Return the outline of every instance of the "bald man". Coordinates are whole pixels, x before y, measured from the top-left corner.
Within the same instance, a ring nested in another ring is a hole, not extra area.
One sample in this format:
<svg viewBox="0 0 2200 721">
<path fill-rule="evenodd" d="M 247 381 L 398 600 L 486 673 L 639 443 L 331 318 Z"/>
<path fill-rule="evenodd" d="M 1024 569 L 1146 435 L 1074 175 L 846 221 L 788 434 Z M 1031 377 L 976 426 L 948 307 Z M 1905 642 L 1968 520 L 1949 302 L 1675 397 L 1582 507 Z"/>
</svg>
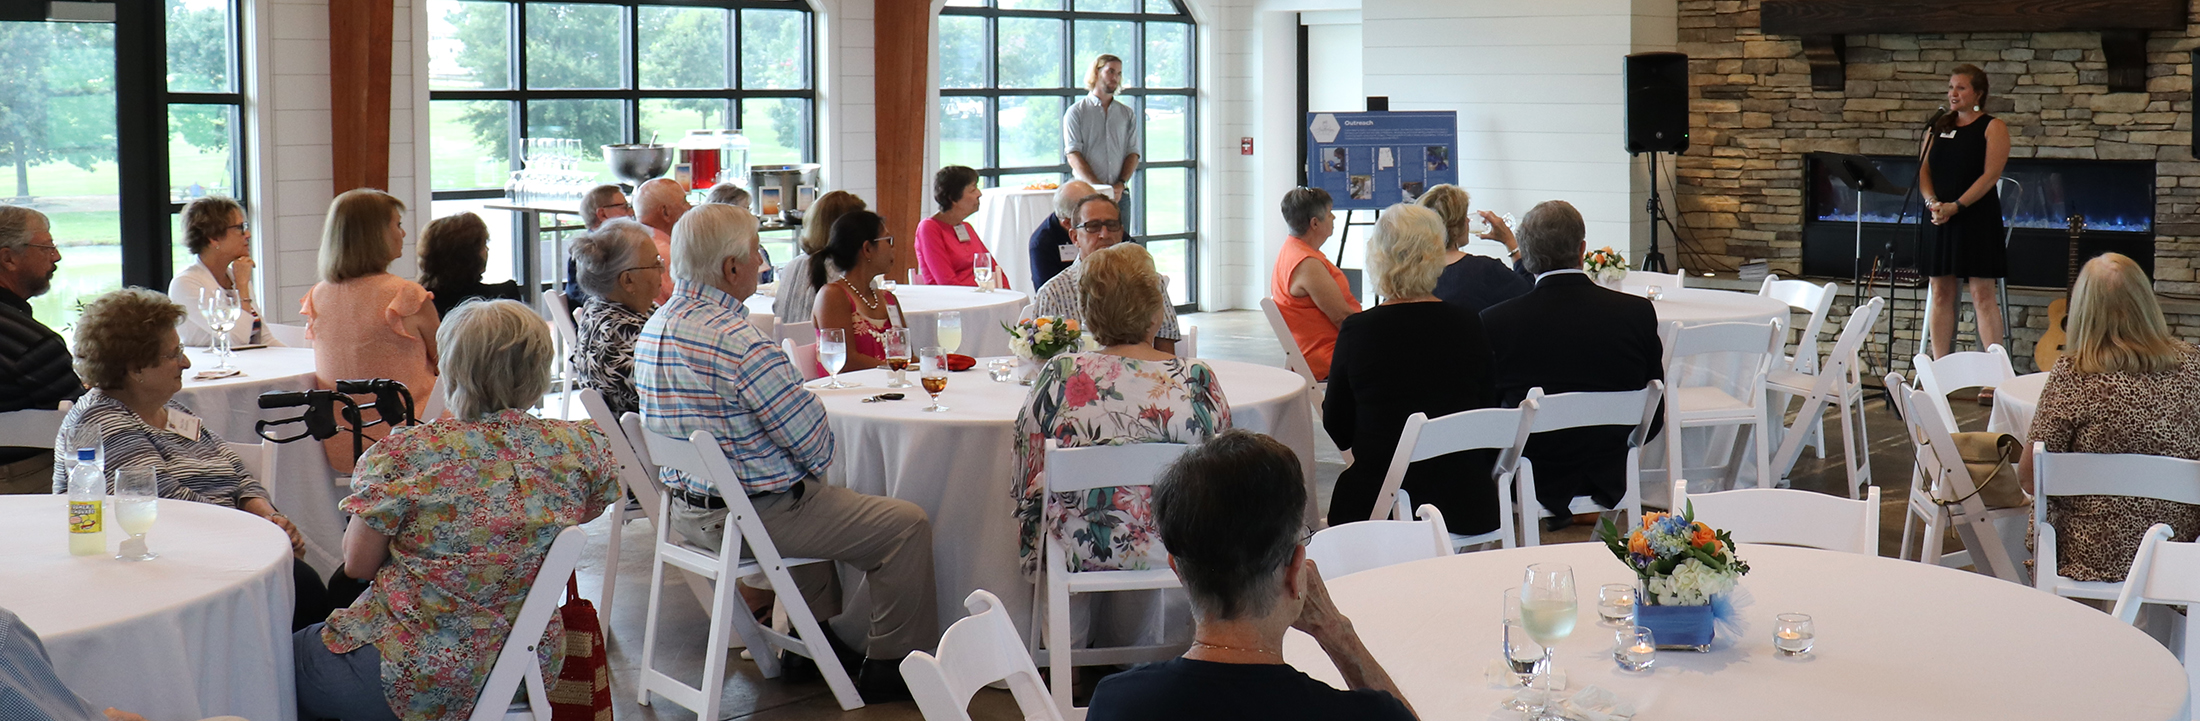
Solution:
<svg viewBox="0 0 2200 721">
<path fill-rule="evenodd" d="M 692 208 L 680 183 L 669 178 L 659 178 L 645 182 L 637 188 L 634 197 L 636 219 L 649 228 L 662 260 L 671 263 L 671 233 L 673 226 Z M 654 301 L 661 306 L 669 299 L 673 291 L 674 282 L 672 273 L 663 273 L 661 287 Z"/>
<path fill-rule="evenodd" d="M 1055 210 L 1032 234 L 1029 241 L 1028 252 L 1034 289 L 1041 287 L 1076 260 L 1078 252 L 1074 244 L 1065 219 L 1073 217 L 1075 205 L 1083 198 L 1095 193 L 1093 186 L 1081 180 L 1073 180 L 1058 187 L 1054 203 Z"/>
</svg>

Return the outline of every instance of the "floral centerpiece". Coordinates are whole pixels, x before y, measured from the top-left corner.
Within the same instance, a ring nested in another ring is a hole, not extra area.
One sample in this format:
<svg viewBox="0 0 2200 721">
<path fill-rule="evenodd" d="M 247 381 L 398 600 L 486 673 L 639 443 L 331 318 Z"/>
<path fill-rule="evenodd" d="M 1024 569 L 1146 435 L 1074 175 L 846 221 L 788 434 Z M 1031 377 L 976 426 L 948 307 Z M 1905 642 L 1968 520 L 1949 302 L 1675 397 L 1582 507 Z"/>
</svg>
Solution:
<svg viewBox="0 0 2200 721">
<path fill-rule="evenodd" d="M 1019 361 L 1019 382 L 1026 385 L 1031 383 L 1038 369 L 1055 356 L 1075 350 L 1087 350 L 1094 347 L 1089 335 L 1084 332 L 1076 319 L 1056 316 L 1040 316 L 1021 320 L 1013 324 L 1003 323 L 1002 327 L 1010 336 L 1010 349 Z"/>
<path fill-rule="evenodd" d="M 1583 270 L 1595 279 L 1599 284 L 1616 290 L 1628 271 L 1626 258 L 1611 247 L 1607 246 L 1590 252 L 1583 257 Z"/>
<path fill-rule="evenodd" d="M 1739 578 L 1749 572 L 1749 565 L 1735 555 L 1733 541 L 1728 531 L 1717 530 L 1694 520 L 1692 504 L 1686 505 L 1682 514 L 1645 512 L 1640 525 L 1622 537 L 1618 524 L 1607 518 L 1599 528 L 1599 536 L 1618 559 L 1634 570 L 1641 582 L 1636 610 L 1636 624 L 1652 628 L 1662 647 L 1678 647 L 1708 651 L 1717 625 L 1727 625 L 1738 631 L 1735 597 Z"/>
</svg>

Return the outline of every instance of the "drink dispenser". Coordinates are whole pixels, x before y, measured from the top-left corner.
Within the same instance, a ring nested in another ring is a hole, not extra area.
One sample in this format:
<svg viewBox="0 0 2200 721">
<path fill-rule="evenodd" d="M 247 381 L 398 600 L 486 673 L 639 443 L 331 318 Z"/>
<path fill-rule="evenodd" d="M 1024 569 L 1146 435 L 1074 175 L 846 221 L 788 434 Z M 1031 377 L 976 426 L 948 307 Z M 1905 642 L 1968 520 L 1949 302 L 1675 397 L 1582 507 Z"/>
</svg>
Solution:
<svg viewBox="0 0 2200 721">
<path fill-rule="evenodd" d="M 749 188 L 750 179 L 748 175 L 750 148 L 750 142 L 739 129 L 719 132 L 721 170 L 716 181 L 722 183 L 733 183 Z"/>
<path fill-rule="evenodd" d="M 690 130 L 677 146 L 677 155 L 672 176 L 689 190 L 707 190 L 715 184 L 720 174 L 722 145 L 718 136 L 719 130 Z"/>
</svg>

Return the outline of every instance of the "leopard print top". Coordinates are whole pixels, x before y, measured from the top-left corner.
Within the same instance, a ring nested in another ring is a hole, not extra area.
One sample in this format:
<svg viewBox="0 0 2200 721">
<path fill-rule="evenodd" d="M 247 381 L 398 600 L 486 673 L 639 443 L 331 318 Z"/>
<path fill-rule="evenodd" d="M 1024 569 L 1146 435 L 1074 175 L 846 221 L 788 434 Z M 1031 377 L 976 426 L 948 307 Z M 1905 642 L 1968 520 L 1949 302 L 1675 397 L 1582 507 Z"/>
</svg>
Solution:
<svg viewBox="0 0 2200 721">
<path fill-rule="evenodd" d="M 2132 453 L 2200 460 L 2200 350 L 2180 342 L 2183 361 L 2178 367 L 2161 373 L 2079 373 L 2071 369 L 2071 360 L 2067 355 L 2053 366 L 2028 435 L 2051 452 Z M 2154 499 L 2108 496 L 2079 496 L 2049 500 L 2048 519 L 2057 531 L 2059 574 L 2077 581 L 2123 581 L 2146 529 L 2155 523 L 2171 523 L 2177 541 L 2191 541 L 2200 535 L 2200 507 Z"/>
</svg>

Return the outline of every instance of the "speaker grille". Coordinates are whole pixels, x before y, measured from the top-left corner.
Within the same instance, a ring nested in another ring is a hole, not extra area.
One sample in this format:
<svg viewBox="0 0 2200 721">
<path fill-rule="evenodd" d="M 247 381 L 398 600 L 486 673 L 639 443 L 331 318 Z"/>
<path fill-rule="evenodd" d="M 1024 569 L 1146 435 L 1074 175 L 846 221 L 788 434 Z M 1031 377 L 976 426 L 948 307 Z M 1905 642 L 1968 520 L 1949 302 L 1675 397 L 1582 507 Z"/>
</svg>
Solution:
<svg viewBox="0 0 2200 721">
<path fill-rule="evenodd" d="M 1626 150 L 1631 153 L 1656 152 L 1682 152 L 1689 148 L 1687 55 L 1681 53 L 1659 52 L 1634 54 L 1625 57 Z"/>
</svg>

